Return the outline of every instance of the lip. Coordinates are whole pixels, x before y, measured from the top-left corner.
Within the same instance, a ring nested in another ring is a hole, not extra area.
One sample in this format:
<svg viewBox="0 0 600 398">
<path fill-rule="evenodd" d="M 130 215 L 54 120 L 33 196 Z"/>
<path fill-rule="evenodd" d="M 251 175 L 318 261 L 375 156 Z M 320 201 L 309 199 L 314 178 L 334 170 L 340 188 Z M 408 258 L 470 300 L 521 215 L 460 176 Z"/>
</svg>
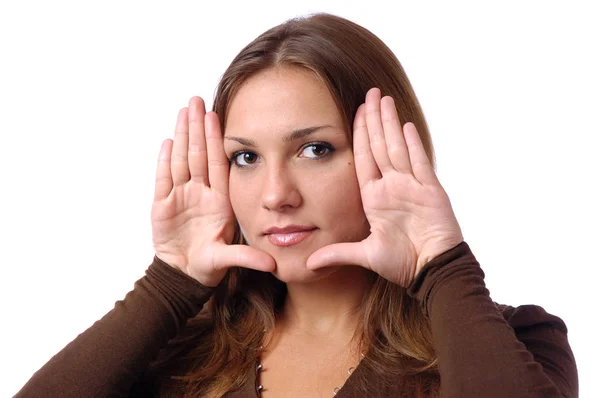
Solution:
<svg viewBox="0 0 600 398">
<path fill-rule="evenodd" d="M 291 225 L 283 227 L 272 227 L 266 230 L 263 234 L 267 236 L 267 238 L 273 245 L 282 247 L 289 246 L 300 243 L 311 235 L 317 228 L 313 226 Z"/>
<path fill-rule="evenodd" d="M 273 234 L 286 234 L 290 233 L 307 231 L 312 230 L 317 228 L 313 226 L 295 225 L 286 225 L 288 226 L 280 227 L 273 227 L 269 228 L 263 232 L 264 235 Z"/>
</svg>

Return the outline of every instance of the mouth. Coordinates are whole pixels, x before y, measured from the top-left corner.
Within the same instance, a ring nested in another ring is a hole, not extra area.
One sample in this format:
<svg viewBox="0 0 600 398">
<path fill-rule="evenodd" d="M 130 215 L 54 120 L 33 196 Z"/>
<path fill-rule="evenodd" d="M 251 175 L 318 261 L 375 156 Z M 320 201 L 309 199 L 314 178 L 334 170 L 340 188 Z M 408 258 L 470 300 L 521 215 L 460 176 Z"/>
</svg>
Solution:
<svg viewBox="0 0 600 398">
<path fill-rule="evenodd" d="M 289 226 L 291 227 L 279 228 L 272 228 L 266 231 L 264 234 L 271 243 L 276 246 L 283 247 L 291 246 L 299 243 L 303 241 L 313 234 L 313 232 L 318 228 L 314 227 L 305 227 Z"/>
</svg>

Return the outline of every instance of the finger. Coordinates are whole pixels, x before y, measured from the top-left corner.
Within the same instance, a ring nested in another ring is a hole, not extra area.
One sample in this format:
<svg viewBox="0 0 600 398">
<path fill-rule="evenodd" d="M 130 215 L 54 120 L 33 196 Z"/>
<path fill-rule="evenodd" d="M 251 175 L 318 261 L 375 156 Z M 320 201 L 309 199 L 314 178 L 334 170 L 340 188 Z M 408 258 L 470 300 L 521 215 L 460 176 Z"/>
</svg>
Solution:
<svg viewBox="0 0 600 398">
<path fill-rule="evenodd" d="M 381 118 L 380 104 L 381 96 L 381 91 L 377 88 L 372 88 L 367 92 L 365 104 L 366 114 L 366 124 L 372 153 L 378 167 L 382 174 L 388 171 L 393 170 L 393 166 L 391 162 L 388 154 L 385 136 Z"/>
<path fill-rule="evenodd" d="M 439 181 L 431 164 L 428 158 L 421 140 L 415 125 L 410 122 L 405 124 L 403 130 L 408 149 L 412 170 L 414 175 L 417 180 L 424 184 L 439 184 Z"/>
<path fill-rule="evenodd" d="M 365 186 L 369 181 L 381 178 L 381 174 L 373 157 L 370 146 L 365 116 L 365 104 L 361 104 L 358 109 L 355 116 L 353 130 L 353 150 L 355 161 L 355 165 L 358 181 L 361 188 Z"/>
<path fill-rule="evenodd" d="M 207 151 L 205 133 L 205 104 L 201 97 L 193 97 L 189 102 L 189 136 L 188 163 L 190 174 L 191 181 L 208 183 Z"/>
<path fill-rule="evenodd" d="M 269 254 L 246 245 L 226 245 L 222 247 L 222 250 L 215 251 L 215 258 L 214 266 L 215 270 L 223 270 L 234 266 L 248 268 L 264 272 L 272 272 L 275 270 L 276 264 L 275 260 Z"/>
<path fill-rule="evenodd" d="M 171 169 L 174 187 L 175 186 L 181 185 L 189 181 L 188 152 L 189 131 L 188 120 L 188 109 L 187 107 L 180 110 L 175 131 L 173 148 L 171 156 Z"/>
<path fill-rule="evenodd" d="M 307 269 L 314 270 L 324 267 L 331 266 L 337 266 L 350 265 L 359 266 L 370 269 L 362 242 L 353 242 L 351 243 L 338 243 L 326 246 L 314 252 L 307 260 Z"/>
<path fill-rule="evenodd" d="M 226 195 L 228 194 L 229 161 L 224 151 L 222 134 L 220 129 L 218 115 L 212 111 L 205 115 L 205 127 L 207 147 L 208 168 L 209 182 L 210 186 L 219 192 Z"/>
<path fill-rule="evenodd" d="M 154 200 L 161 200 L 168 197 L 173 187 L 170 165 L 173 140 L 169 139 L 162 142 L 158 160 L 155 184 Z"/>
<path fill-rule="evenodd" d="M 395 103 L 393 98 L 389 96 L 385 96 L 381 101 L 381 117 L 385 135 L 385 139 L 387 146 L 388 155 L 393 166 L 396 170 L 407 173 L 412 173 L 411 164 L 407 147 Z"/>
</svg>

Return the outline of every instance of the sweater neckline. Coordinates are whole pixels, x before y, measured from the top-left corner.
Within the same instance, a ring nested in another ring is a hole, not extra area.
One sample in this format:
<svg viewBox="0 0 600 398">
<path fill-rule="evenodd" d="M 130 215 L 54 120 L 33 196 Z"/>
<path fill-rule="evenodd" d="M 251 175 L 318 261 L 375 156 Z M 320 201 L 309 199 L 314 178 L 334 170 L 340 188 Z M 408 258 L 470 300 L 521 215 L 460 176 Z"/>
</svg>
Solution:
<svg viewBox="0 0 600 398">
<path fill-rule="evenodd" d="M 336 398 L 343 398 L 350 397 L 352 396 L 347 394 L 353 389 L 354 381 L 360 372 L 361 374 L 364 368 L 363 363 L 364 356 L 359 362 L 343 384 L 335 395 Z M 260 391 L 258 390 L 259 384 L 259 374 L 260 357 L 256 357 L 253 376 L 248 384 L 252 387 L 253 392 L 253 396 L 259 398 L 261 397 Z"/>
</svg>

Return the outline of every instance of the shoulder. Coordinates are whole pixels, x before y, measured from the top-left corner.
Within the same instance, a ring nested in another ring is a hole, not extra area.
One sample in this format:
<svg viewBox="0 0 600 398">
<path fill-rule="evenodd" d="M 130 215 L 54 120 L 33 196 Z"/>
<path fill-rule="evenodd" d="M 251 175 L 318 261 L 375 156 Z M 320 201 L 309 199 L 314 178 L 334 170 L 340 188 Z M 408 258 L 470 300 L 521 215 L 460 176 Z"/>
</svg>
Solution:
<svg viewBox="0 0 600 398">
<path fill-rule="evenodd" d="M 548 313 L 543 307 L 536 305 L 521 305 L 516 307 L 495 303 L 498 309 L 508 324 L 514 331 L 516 338 L 533 357 L 534 361 L 541 365 L 544 371 L 558 389 L 565 394 L 575 391 L 576 396 L 578 389 L 578 377 L 576 361 L 568 340 L 568 330 L 564 321 L 558 316 Z"/>
<path fill-rule="evenodd" d="M 505 319 L 508 323 L 515 331 L 530 328 L 534 326 L 552 328 L 567 335 L 568 331 L 567 326 L 561 318 L 555 315 L 549 313 L 541 306 L 530 304 L 514 307 L 509 305 L 494 303 Z"/>
<path fill-rule="evenodd" d="M 158 353 L 155 359 L 151 361 L 137 387 L 139 392 L 130 396 L 150 396 L 148 391 L 152 391 L 155 396 L 184 396 L 186 381 L 178 379 L 188 374 L 199 367 L 212 343 L 214 324 L 206 312 L 202 311 L 199 315 L 188 320 L 179 334 L 171 339 L 167 343 Z"/>
</svg>

